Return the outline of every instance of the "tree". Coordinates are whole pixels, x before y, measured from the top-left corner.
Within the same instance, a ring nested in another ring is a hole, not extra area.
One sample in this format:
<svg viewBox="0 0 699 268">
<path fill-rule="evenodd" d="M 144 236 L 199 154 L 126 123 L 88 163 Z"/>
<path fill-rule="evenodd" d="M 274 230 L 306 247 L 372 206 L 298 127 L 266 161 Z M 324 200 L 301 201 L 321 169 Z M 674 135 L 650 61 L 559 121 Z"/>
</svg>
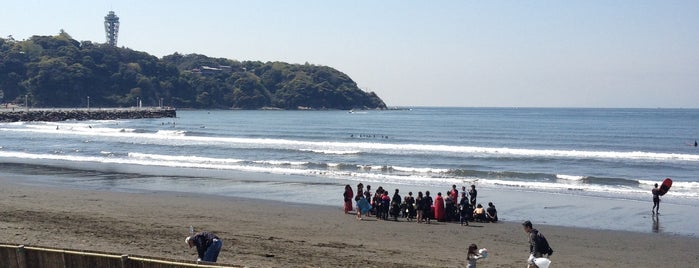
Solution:
<svg viewBox="0 0 699 268">
<path fill-rule="evenodd" d="M 24 102 L 25 95 L 31 95 L 33 104 L 40 107 L 72 107 L 83 106 L 86 96 L 90 96 L 92 104 L 104 107 L 115 106 L 133 106 L 138 98 L 146 105 L 158 105 L 161 101 L 178 107 L 226 109 L 230 108 L 247 109 L 257 109 L 270 106 L 286 109 L 296 109 L 301 106 L 321 109 L 386 108 L 382 100 L 374 93 L 363 92 L 346 74 L 330 67 L 307 64 L 301 65 L 281 62 L 239 61 L 222 58 L 213 58 L 198 54 L 185 55 L 177 53 L 159 59 L 147 53 L 86 41 L 78 42 L 62 29 L 57 36 L 32 36 L 29 40 L 19 41 L 0 38 L 0 87 L 5 101 Z M 207 66 L 207 72 L 197 72 Z"/>
</svg>

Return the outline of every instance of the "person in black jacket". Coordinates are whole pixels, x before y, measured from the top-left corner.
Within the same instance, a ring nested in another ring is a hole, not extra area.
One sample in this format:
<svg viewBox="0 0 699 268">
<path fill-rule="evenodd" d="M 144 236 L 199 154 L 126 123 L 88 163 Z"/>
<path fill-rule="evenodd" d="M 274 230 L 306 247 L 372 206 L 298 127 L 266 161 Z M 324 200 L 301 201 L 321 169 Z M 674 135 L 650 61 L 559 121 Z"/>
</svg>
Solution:
<svg viewBox="0 0 699 268">
<path fill-rule="evenodd" d="M 488 203 L 488 207 L 486 210 L 486 221 L 489 222 L 493 223 L 498 221 L 497 210 L 492 202 L 490 202 Z"/>
<path fill-rule="evenodd" d="M 528 234 L 529 238 L 530 250 L 530 256 L 527 262 L 528 262 L 528 268 L 537 267 L 534 261 L 535 258 L 539 258 L 544 257 L 548 258 L 553 252 L 548 243 L 545 237 L 536 229 L 534 229 L 531 222 L 527 220 L 522 224 L 524 231 Z"/>
<path fill-rule="evenodd" d="M 218 256 L 220 252 L 222 246 L 222 242 L 217 236 L 210 232 L 202 231 L 186 238 L 185 241 L 190 247 L 196 246 L 198 254 L 198 259 L 197 261 L 216 262 Z"/>
</svg>

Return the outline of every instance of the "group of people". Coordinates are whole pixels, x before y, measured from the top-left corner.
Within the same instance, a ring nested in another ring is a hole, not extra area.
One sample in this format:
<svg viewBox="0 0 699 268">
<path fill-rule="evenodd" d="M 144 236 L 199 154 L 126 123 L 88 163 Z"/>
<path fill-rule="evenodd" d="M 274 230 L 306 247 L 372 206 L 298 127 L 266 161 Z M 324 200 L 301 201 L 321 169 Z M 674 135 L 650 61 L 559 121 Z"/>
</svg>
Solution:
<svg viewBox="0 0 699 268">
<path fill-rule="evenodd" d="M 371 186 L 358 183 L 356 193 L 350 185 L 345 185 L 344 200 L 344 210 L 346 214 L 356 213 L 356 217 L 360 220 L 365 216 L 373 216 L 385 220 L 392 218 L 397 221 L 400 216 L 410 221 L 415 220 L 419 223 L 429 223 L 433 219 L 440 221 L 458 221 L 463 225 L 468 225 L 468 221 L 493 222 L 498 222 L 497 210 L 491 201 L 487 209 L 480 204 L 476 202 L 478 193 L 474 184 L 467 192 L 466 186 L 462 186 L 460 193 L 455 184 L 444 196 L 439 191 L 433 201 L 429 191 L 423 193 L 419 191 L 416 198 L 411 191 L 402 199 L 398 188 L 390 198 L 388 192 L 379 186 L 375 192 L 371 192 Z M 528 267 L 545 267 L 551 262 L 547 259 L 553 252 L 546 239 L 541 232 L 533 228 L 531 221 L 526 221 L 522 224 L 524 232 L 528 234 L 530 255 L 527 261 Z M 467 267 L 475 268 L 477 261 L 487 257 L 487 252 L 480 252 L 474 243 L 468 246 L 467 259 Z M 352 205 L 356 205 L 356 211 Z"/>
<path fill-rule="evenodd" d="M 433 202 L 429 191 L 419 193 L 415 199 L 410 191 L 404 199 L 400 195 L 397 188 L 392 197 L 388 197 L 388 192 L 380 186 L 373 195 L 369 184 L 365 190 L 361 182 L 357 186 L 357 194 L 355 195 L 351 186 L 346 184 L 344 196 L 345 202 L 344 207 L 345 213 L 353 213 L 353 200 L 357 205 L 357 218 L 362 220 L 362 216 L 369 216 L 373 214 L 380 219 L 387 220 L 389 216 L 397 220 L 399 216 L 406 218 L 410 221 L 416 218 L 418 223 L 424 222 L 428 223 L 433 219 L 440 221 L 454 221 L 458 218 L 462 225 L 468 224 L 468 220 L 490 222 L 497 222 L 497 212 L 493 204 L 489 201 L 488 208 L 484 210 L 480 203 L 476 205 L 477 191 L 474 184 L 467 193 L 465 185 L 461 190 L 461 199 L 457 199 L 459 192 L 454 184 L 444 199 L 440 191 Z M 210 232 L 203 231 L 186 237 L 185 241 L 190 247 L 196 247 L 198 255 L 198 261 L 215 262 L 222 247 L 222 242 L 219 237 Z M 529 235 L 530 253 L 528 263 L 531 267 L 535 267 L 540 258 L 550 256 L 553 252 L 544 236 L 533 227 L 531 221 L 525 221 L 523 225 L 524 231 Z M 476 244 L 471 244 L 468 248 L 467 259 L 468 267 L 476 267 L 477 260 L 487 257 L 486 253 L 478 252 Z"/>
<path fill-rule="evenodd" d="M 444 196 L 439 191 L 433 200 L 430 191 L 418 192 L 416 198 L 411 191 L 405 197 L 401 197 L 399 189 L 396 189 L 391 197 L 388 191 L 379 186 L 375 193 L 368 184 L 365 189 L 363 183 L 358 183 L 356 193 L 350 185 L 346 185 L 343 195 L 344 199 L 344 212 L 348 214 L 355 213 L 358 220 L 362 220 L 363 216 L 374 216 L 379 219 L 386 220 L 390 218 L 397 221 L 399 217 L 405 218 L 409 221 L 416 220 L 417 223 L 430 223 L 432 219 L 442 222 L 459 222 L 463 225 L 468 225 L 471 221 L 486 222 L 498 222 L 497 210 L 492 202 L 488 202 L 488 208 L 477 202 L 477 191 L 475 185 L 471 185 L 471 189 L 467 191 L 466 186 L 462 186 L 460 196 L 456 184 L 449 189 Z M 352 205 L 356 205 L 356 213 Z"/>
</svg>

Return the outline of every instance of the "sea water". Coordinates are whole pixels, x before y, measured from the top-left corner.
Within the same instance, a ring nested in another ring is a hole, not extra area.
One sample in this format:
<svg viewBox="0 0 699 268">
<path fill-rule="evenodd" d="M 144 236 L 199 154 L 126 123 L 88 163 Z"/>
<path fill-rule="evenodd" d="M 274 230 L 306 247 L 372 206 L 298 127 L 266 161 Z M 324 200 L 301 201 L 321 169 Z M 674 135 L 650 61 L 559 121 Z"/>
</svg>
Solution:
<svg viewBox="0 0 699 268">
<path fill-rule="evenodd" d="M 518 221 L 528 219 L 538 223 L 606 229 L 673 233 L 698 237 L 699 201 L 699 149 L 693 145 L 699 137 L 699 109 L 584 109 L 550 108 L 435 108 L 421 107 L 392 110 L 339 111 L 178 111 L 177 118 L 95 121 L 39 122 L 0 123 L 0 175 L 28 183 L 112 191 L 174 191 L 257 198 L 299 203 L 341 206 L 344 185 L 369 184 L 373 188 L 400 189 L 402 195 L 426 191 L 446 193 L 452 185 L 463 186 L 477 185 L 480 203 L 494 202 L 503 220 Z M 672 190 L 662 198 L 660 218 L 651 216 L 651 188 L 668 176 L 674 180 Z"/>
</svg>

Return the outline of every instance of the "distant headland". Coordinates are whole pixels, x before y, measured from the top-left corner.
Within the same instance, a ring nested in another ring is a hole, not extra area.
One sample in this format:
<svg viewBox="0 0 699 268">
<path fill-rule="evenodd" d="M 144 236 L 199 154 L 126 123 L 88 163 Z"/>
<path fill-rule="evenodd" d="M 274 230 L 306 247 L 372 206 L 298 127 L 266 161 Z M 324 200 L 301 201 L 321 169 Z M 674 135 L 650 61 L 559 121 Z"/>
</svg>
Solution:
<svg viewBox="0 0 699 268">
<path fill-rule="evenodd" d="M 197 54 L 184 55 L 177 53 L 158 58 L 147 53 L 113 45 L 74 40 L 68 33 L 62 31 L 56 36 L 33 36 L 26 40 L 14 40 L 11 36 L 0 39 L 0 104 L 6 103 L 35 108 L 78 108 L 103 107 L 164 106 L 193 109 L 282 109 L 287 110 L 310 109 L 316 110 L 335 109 L 343 110 L 360 109 L 386 109 L 386 104 L 373 92 L 364 91 L 347 75 L 331 67 L 308 64 L 292 64 L 281 62 L 240 61 L 222 58 L 213 58 Z"/>
</svg>

